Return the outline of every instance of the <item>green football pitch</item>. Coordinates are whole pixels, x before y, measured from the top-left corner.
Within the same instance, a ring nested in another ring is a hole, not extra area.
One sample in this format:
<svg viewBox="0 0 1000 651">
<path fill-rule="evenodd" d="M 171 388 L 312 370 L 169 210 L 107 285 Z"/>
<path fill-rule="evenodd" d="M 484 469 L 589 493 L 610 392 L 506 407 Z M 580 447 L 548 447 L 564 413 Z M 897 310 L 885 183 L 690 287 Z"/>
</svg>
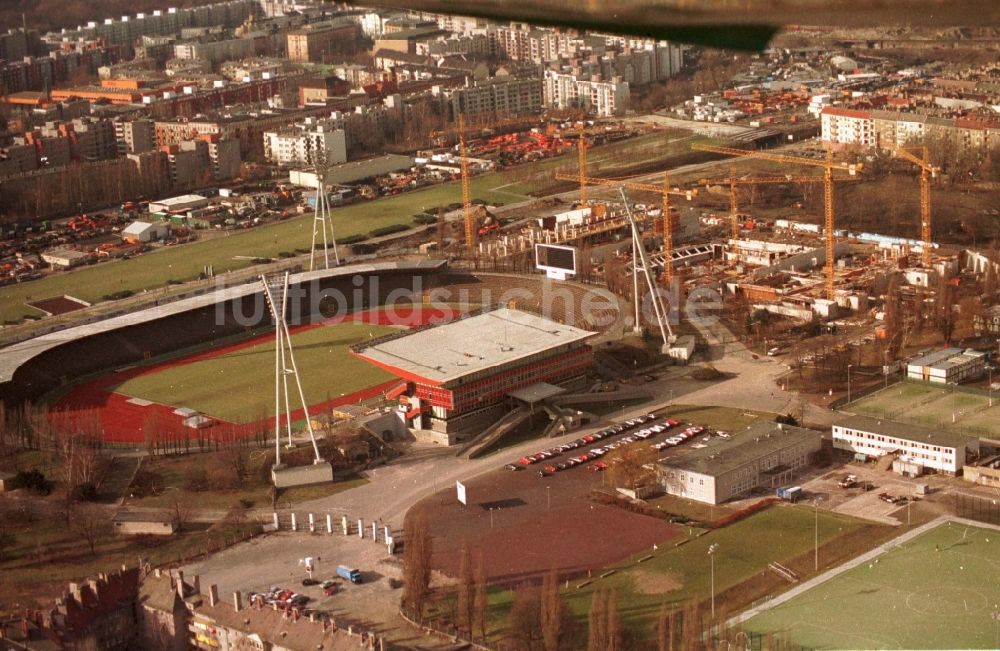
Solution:
<svg viewBox="0 0 1000 651">
<path fill-rule="evenodd" d="M 996 392 L 991 408 L 989 395 L 969 393 L 923 382 L 902 382 L 886 388 L 844 407 L 846 411 L 873 417 L 890 419 L 922 426 L 943 428 L 953 432 L 973 436 L 1000 436 L 1000 392 Z"/>
<path fill-rule="evenodd" d="M 749 620 L 745 625 L 747 630 L 761 635 L 778 634 L 795 646 L 816 649 L 972 649 L 999 648 L 1000 623 L 994 618 L 1000 610 L 1000 531 L 966 526 L 958 523 L 946 523 L 927 532 L 802 594 Z"/>
<path fill-rule="evenodd" d="M 250 346 L 236 347 L 218 356 L 177 363 L 127 380 L 114 389 L 118 393 L 176 407 L 188 407 L 229 422 L 249 422 L 272 414 L 274 409 L 274 339 L 270 337 Z M 348 347 L 364 340 L 399 331 L 391 327 L 361 323 L 340 323 L 305 330 L 292 334 L 292 342 L 297 364 L 308 404 L 315 405 L 391 380 L 393 375 L 351 354 Z M 290 387 L 293 405 L 299 404 L 293 383 Z"/>
</svg>

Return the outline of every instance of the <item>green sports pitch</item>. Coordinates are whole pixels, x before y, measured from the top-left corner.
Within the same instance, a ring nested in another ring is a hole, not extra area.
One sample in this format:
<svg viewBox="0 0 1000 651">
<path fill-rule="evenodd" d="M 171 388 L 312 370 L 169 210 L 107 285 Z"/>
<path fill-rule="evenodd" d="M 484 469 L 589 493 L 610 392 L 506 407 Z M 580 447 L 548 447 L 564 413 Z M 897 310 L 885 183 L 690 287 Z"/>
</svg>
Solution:
<svg viewBox="0 0 1000 651">
<path fill-rule="evenodd" d="M 228 422 L 251 422 L 272 414 L 274 409 L 274 364 L 275 348 L 273 336 L 247 346 L 233 347 L 220 355 L 179 362 L 129 379 L 116 387 L 115 392 L 175 407 L 188 407 Z M 296 361 L 308 404 L 315 405 L 392 380 L 393 375 L 349 353 L 349 347 L 364 340 L 399 331 L 391 327 L 371 324 L 346 322 L 293 332 L 292 341 Z M 293 384 L 289 391 L 296 396 Z M 298 404 L 298 399 L 293 397 L 292 404 Z"/>
<path fill-rule="evenodd" d="M 997 638 L 1000 624 L 995 618 L 1000 610 L 1000 531 L 951 522 L 941 525 L 877 557 L 750 619 L 744 626 L 750 632 L 762 635 L 774 633 L 797 647 L 817 649 L 971 649 L 1000 648 Z"/>
<path fill-rule="evenodd" d="M 922 426 L 943 428 L 953 432 L 973 436 L 1000 436 L 1000 391 L 994 396 L 991 408 L 989 394 L 971 393 L 928 383 L 904 381 L 888 387 L 845 406 L 845 411 L 878 418 L 890 419 Z"/>
</svg>

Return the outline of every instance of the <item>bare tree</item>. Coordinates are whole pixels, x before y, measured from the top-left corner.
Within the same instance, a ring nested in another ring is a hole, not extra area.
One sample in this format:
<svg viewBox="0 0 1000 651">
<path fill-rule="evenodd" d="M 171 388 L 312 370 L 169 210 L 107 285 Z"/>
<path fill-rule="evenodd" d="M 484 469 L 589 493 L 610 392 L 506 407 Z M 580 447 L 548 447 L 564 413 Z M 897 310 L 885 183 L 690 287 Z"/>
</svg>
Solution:
<svg viewBox="0 0 1000 651">
<path fill-rule="evenodd" d="M 95 554 L 97 543 L 107 534 L 109 527 L 109 519 L 103 509 L 93 506 L 89 506 L 75 510 L 70 526 L 73 532 L 86 542 L 92 555 Z"/>
<path fill-rule="evenodd" d="M 540 604 L 538 591 L 528 586 L 521 586 L 515 591 L 514 602 L 508 615 L 506 635 L 508 646 L 512 651 L 534 651 L 541 648 L 540 621 L 539 622 Z"/>
<path fill-rule="evenodd" d="M 564 627 L 563 616 L 563 605 L 559 589 L 559 580 L 557 571 L 553 569 L 543 579 L 541 598 L 540 620 L 543 644 L 545 651 L 558 651 Z"/>
<path fill-rule="evenodd" d="M 0 561 L 6 560 L 7 553 L 14 545 L 16 541 L 15 528 L 15 521 L 13 515 L 5 505 L 0 504 Z"/>
<path fill-rule="evenodd" d="M 403 602 L 419 617 L 423 617 L 426 600 L 430 587 L 431 573 L 432 542 L 426 516 L 422 511 L 411 515 L 408 525 L 405 530 L 404 547 L 404 587 Z"/>
<path fill-rule="evenodd" d="M 487 613 L 488 609 L 487 580 L 482 552 L 478 554 L 475 576 L 474 625 L 479 631 L 481 638 L 485 642 L 487 635 Z"/>
<path fill-rule="evenodd" d="M 593 594 L 592 601 L 588 617 L 588 642 L 587 647 L 588 651 L 606 651 L 608 642 L 607 629 L 608 618 L 607 613 L 606 597 L 603 591 L 598 590 Z"/>
<path fill-rule="evenodd" d="M 656 451 L 649 445 L 622 445 L 607 456 L 609 480 L 613 485 L 634 489 L 651 481 L 655 474 L 652 466 L 657 460 Z"/>
<path fill-rule="evenodd" d="M 606 647 L 607 651 L 620 651 L 622 648 L 622 632 L 620 624 L 620 616 L 617 604 L 617 594 L 616 590 L 612 590 L 607 600 L 607 627 L 606 632 L 607 640 Z"/>
<path fill-rule="evenodd" d="M 469 550 L 467 542 L 463 542 L 460 559 L 460 564 L 457 588 L 457 613 L 456 622 L 459 630 L 471 634 L 473 630 L 474 608 L 473 581 Z"/>
</svg>

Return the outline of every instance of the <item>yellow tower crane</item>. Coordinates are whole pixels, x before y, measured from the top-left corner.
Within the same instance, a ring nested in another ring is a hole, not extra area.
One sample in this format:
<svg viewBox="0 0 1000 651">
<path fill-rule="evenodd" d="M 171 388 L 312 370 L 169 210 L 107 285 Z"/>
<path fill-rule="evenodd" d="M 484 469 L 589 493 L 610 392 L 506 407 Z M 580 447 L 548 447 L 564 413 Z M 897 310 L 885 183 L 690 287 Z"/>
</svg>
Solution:
<svg viewBox="0 0 1000 651">
<path fill-rule="evenodd" d="M 473 213 L 472 214 L 470 179 L 465 136 L 465 126 L 463 114 L 459 113 L 458 118 L 459 149 L 460 161 L 462 196 L 466 252 L 469 258 L 475 257 L 476 245 L 475 238 L 476 232 Z"/>
<path fill-rule="evenodd" d="M 824 224 L 826 244 L 826 258 L 825 267 L 827 299 L 833 300 L 835 295 L 834 290 L 834 259 L 835 255 L 834 246 L 834 199 L 833 188 L 834 182 L 833 171 L 845 172 L 854 177 L 863 167 L 862 163 L 855 164 L 833 161 L 832 152 L 828 149 L 824 160 L 819 160 L 764 151 L 739 149 L 735 148 L 697 143 L 692 145 L 693 150 L 764 160 L 784 164 L 820 167 L 824 169 L 823 179 L 824 193 Z"/>
<path fill-rule="evenodd" d="M 932 262 L 931 258 L 932 238 L 931 180 L 937 177 L 940 172 L 940 167 L 931 164 L 929 160 L 929 152 L 927 147 L 920 147 L 923 157 L 918 157 L 905 148 L 892 145 L 885 147 L 896 156 L 920 167 L 920 197 L 921 223 L 920 238 L 923 243 L 922 262 L 925 267 L 930 267 Z"/>
<path fill-rule="evenodd" d="M 740 231 L 739 218 L 738 186 L 749 186 L 769 184 L 799 184 L 822 183 L 824 176 L 772 176 L 738 177 L 734 168 L 729 177 L 714 179 L 700 179 L 699 184 L 704 186 L 729 184 L 730 188 L 730 201 L 731 235 L 732 239 L 738 239 Z M 857 180 L 856 177 L 849 179 L 835 179 L 838 181 Z"/>
<path fill-rule="evenodd" d="M 657 193 L 662 195 L 662 206 L 661 225 L 663 238 L 664 268 L 664 281 L 669 284 L 673 271 L 671 262 L 673 247 L 673 232 L 670 220 L 670 212 L 669 195 L 684 196 L 689 201 L 698 194 L 698 190 L 674 190 L 670 188 L 668 175 L 664 174 L 663 185 L 658 185 L 628 181 L 624 179 L 614 179 L 577 176 L 564 173 L 556 173 L 556 179 L 568 181 L 579 179 L 582 185 L 622 186 L 630 190 L 644 191 Z"/>
</svg>

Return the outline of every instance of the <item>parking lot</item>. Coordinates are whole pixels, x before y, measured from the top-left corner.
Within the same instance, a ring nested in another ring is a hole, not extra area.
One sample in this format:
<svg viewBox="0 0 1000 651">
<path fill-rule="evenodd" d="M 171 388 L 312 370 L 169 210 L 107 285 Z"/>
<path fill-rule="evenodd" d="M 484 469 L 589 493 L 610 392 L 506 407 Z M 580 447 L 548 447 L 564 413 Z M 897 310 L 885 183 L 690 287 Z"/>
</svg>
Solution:
<svg viewBox="0 0 1000 651">
<path fill-rule="evenodd" d="M 218 585 L 220 598 L 231 604 L 235 590 L 243 591 L 245 604 L 250 604 L 247 592 L 266 593 L 273 588 L 292 591 L 308 597 L 305 609 L 328 613 L 339 626 L 360 625 L 366 630 L 372 630 L 395 642 L 401 642 L 413 636 L 413 631 L 397 616 L 402 574 L 400 557 L 389 556 L 385 546 L 366 539 L 338 534 L 281 533 L 268 534 L 238 545 L 181 568 L 187 577 L 199 575 L 203 593 L 213 584 Z M 315 561 L 313 575 L 320 583 L 329 579 L 336 580 L 340 586 L 336 594 L 325 596 L 320 585 L 303 586 L 301 581 L 309 576 L 300 561 L 310 555 Z M 346 565 L 362 571 L 362 583 L 354 584 L 336 575 L 337 565 Z"/>
<path fill-rule="evenodd" d="M 705 427 L 671 418 L 667 412 L 639 416 L 545 449 L 540 441 L 538 451 L 514 458 L 497 458 L 497 469 L 466 482 L 467 505 L 459 504 L 454 487 L 449 487 L 420 502 L 416 508 L 425 510 L 435 539 L 434 567 L 454 576 L 463 543 L 467 544 L 474 556 L 482 550 L 485 569 L 491 581 L 508 584 L 534 578 L 554 568 L 563 573 L 577 575 L 597 571 L 613 562 L 685 535 L 687 530 L 667 521 L 594 502 L 589 497 L 592 490 L 612 491 L 605 479 L 608 461 L 602 458 L 613 450 L 628 445 L 657 447 L 661 457 L 681 452 L 678 448 L 704 445 L 703 438 L 721 435 Z M 551 535 L 552 530 L 561 532 L 559 538 Z"/>
</svg>

